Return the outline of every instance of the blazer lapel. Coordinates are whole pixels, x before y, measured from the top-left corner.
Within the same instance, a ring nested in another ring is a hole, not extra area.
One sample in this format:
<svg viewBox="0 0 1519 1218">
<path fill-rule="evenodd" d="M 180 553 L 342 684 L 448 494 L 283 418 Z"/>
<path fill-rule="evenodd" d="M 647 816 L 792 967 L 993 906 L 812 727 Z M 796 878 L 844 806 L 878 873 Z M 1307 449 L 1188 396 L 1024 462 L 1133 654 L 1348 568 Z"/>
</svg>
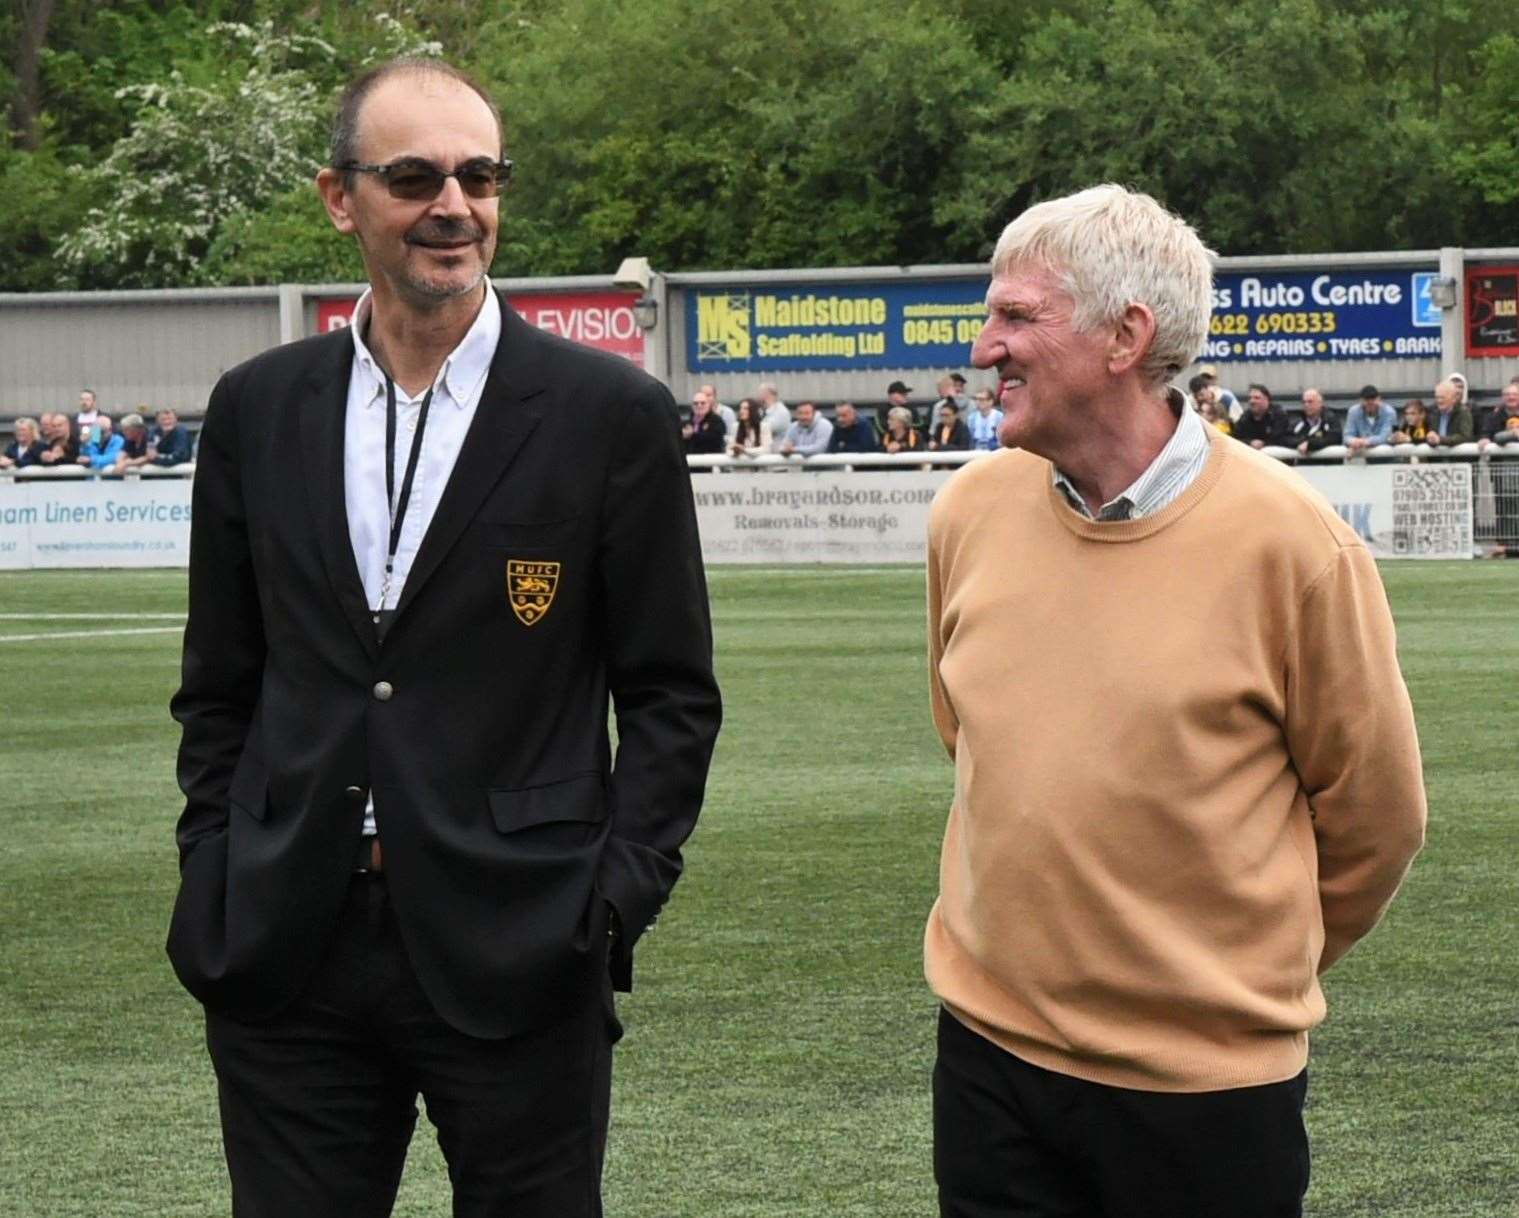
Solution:
<svg viewBox="0 0 1519 1218">
<path fill-rule="evenodd" d="M 315 525 L 315 533 L 332 590 L 342 610 L 371 658 L 378 656 L 378 641 L 353 552 L 346 514 L 344 466 L 344 441 L 347 394 L 353 356 L 352 338 L 345 331 L 334 337 L 331 353 L 325 353 L 306 381 L 306 395 L 299 405 L 300 452 L 308 501 Z"/>
<path fill-rule="evenodd" d="M 525 405 L 547 387 L 545 344 L 537 331 L 501 299 L 502 333 L 480 399 L 456 463 L 408 575 L 396 611 L 397 618 L 404 614 L 492 491 L 542 417 L 542 408 Z"/>
</svg>

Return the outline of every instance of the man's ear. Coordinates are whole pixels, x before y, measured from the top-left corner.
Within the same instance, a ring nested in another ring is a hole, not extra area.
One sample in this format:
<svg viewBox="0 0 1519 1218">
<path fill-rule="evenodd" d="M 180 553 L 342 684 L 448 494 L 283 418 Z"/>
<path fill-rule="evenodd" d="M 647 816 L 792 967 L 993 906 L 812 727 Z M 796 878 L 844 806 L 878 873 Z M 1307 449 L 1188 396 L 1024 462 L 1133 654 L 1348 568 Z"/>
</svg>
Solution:
<svg viewBox="0 0 1519 1218">
<path fill-rule="evenodd" d="M 352 196 L 345 183 L 345 176 L 341 171 L 325 166 L 316 176 L 315 183 L 317 191 L 334 226 L 341 233 L 352 234 L 357 226 L 350 212 Z"/>
<path fill-rule="evenodd" d="M 1152 310 L 1145 304 L 1131 301 L 1120 316 L 1114 328 L 1109 350 L 1108 367 L 1111 374 L 1120 375 L 1138 367 L 1152 346 L 1156 330 L 1156 322 Z"/>
</svg>

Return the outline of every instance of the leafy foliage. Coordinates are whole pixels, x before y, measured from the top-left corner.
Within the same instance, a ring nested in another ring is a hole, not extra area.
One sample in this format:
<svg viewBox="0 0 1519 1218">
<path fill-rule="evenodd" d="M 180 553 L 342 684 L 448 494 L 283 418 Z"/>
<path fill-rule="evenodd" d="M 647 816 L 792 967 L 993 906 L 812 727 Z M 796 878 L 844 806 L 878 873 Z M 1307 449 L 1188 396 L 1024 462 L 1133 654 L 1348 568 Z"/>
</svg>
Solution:
<svg viewBox="0 0 1519 1218">
<path fill-rule="evenodd" d="M 359 67 L 404 50 L 441 51 L 491 84 L 502 104 L 519 183 L 503 204 L 500 272 L 530 274 L 601 272 L 634 253 L 665 269 L 951 262 L 984 258 L 1003 222 L 1028 203 L 1107 179 L 1141 185 L 1190 218 L 1220 253 L 1316 251 L 1508 244 L 1519 229 L 1519 119 L 1511 89 L 1519 74 L 1519 6 L 1479 6 L 1464 0 L 948 0 L 881 6 L 866 0 L 639 0 L 402 0 L 384 13 L 329 0 L 57 0 L 42 66 L 40 141 L 35 149 L 0 147 L 0 178 L 8 192 L 0 233 L 13 256 L 0 270 L 0 288 L 246 283 L 355 277 L 360 267 L 349 244 L 336 237 L 309 189 L 336 90 Z M 16 88 L 15 77 L 0 68 L 0 91 Z"/>
</svg>

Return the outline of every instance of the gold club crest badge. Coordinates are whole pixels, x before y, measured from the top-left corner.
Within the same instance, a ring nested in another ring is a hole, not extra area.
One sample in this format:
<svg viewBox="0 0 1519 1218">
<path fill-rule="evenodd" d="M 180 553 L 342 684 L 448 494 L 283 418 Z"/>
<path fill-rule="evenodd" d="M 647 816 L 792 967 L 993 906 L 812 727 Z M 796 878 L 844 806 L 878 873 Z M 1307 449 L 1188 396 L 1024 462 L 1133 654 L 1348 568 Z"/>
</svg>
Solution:
<svg viewBox="0 0 1519 1218">
<path fill-rule="evenodd" d="M 561 563 L 514 560 L 508 560 L 507 571 L 508 597 L 514 615 L 526 626 L 531 627 L 541 620 L 551 607 L 558 584 Z"/>
</svg>

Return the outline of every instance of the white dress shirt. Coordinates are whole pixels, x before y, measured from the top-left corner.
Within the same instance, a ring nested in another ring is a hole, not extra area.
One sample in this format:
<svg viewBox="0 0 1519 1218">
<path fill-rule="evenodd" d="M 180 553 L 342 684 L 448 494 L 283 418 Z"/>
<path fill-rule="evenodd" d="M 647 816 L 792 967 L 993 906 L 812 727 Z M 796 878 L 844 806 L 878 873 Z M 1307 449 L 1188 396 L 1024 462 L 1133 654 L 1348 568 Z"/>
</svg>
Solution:
<svg viewBox="0 0 1519 1218">
<path fill-rule="evenodd" d="M 390 586 L 381 605 L 391 523 L 385 476 L 386 376 L 363 341 L 372 308 L 372 295 L 367 289 L 355 308 L 350 327 L 355 349 L 345 411 L 344 454 L 345 507 L 351 544 L 369 609 L 394 609 L 460 453 L 500 339 L 502 314 L 495 293 L 487 287 L 482 305 L 469 331 L 445 360 L 432 387 L 433 393 L 407 511 L 397 545 Z M 394 486 L 399 497 L 424 394 L 413 399 L 396 384 L 397 423 L 394 462 Z M 372 793 L 365 813 L 364 834 L 376 833 Z"/>
</svg>

